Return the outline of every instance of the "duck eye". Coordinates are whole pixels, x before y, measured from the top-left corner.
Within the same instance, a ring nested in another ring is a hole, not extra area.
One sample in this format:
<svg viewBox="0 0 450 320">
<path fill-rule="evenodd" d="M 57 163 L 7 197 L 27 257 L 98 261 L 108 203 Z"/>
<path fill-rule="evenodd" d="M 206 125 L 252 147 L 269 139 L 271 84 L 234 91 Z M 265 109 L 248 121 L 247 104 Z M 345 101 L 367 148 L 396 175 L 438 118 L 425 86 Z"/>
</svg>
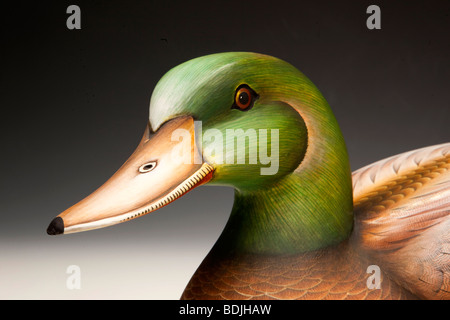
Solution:
<svg viewBox="0 0 450 320">
<path fill-rule="evenodd" d="M 244 111 L 246 111 L 250 109 L 253 105 L 254 100 L 258 97 L 256 93 L 250 88 L 246 85 L 242 85 L 237 88 L 234 101 L 232 108 L 238 109 Z"/>
<path fill-rule="evenodd" d="M 156 167 L 156 161 L 152 161 L 147 163 L 146 163 L 142 165 L 139 169 L 139 172 L 144 173 L 151 171 Z"/>
</svg>

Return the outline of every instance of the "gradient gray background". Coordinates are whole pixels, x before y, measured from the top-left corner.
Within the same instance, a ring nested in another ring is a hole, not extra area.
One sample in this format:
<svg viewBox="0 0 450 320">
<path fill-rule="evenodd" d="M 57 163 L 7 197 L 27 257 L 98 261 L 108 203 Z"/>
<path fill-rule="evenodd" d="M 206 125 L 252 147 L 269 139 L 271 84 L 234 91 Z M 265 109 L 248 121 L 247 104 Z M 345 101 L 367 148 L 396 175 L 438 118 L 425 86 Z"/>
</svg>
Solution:
<svg viewBox="0 0 450 320">
<path fill-rule="evenodd" d="M 48 236 L 45 231 L 52 218 L 97 188 L 118 169 L 136 147 L 146 124 L 151 93 L 159 78 L 171 68 L 189 59 L 211 53 L 227 51 L 252 51 L 273 55 L 292 63 L 316 84 L 332 107 L 346 139 L 353 170 L 380 159 L 409 150 L 450 141 L 450 88 L 449 1 L 394 2 L 390 1 L 294 1 L 289 2 L 233 1 L 195 3 L 190 1 L 170 2 L 110 1 L 41 2 L 2 7 L 1 127 L 0 234 L 0 299 L 178 299 L 190 277 L 220 234 L 232 206 L 233 190 L 225 187 L 202 187 L 153 214 L 119 225 L 90 232 L 54 237 Z M 69 31 L 66 27 L 66 7 L 78 3 L 82 14 L 82 30 Z M 382 30 L 366 29 L 366 8 L 371 4 L 379 4 L 382 14 Z M 65 269 L 72 263 L 81 267 L 81 290 L 67 290 Z"/>
</svg>

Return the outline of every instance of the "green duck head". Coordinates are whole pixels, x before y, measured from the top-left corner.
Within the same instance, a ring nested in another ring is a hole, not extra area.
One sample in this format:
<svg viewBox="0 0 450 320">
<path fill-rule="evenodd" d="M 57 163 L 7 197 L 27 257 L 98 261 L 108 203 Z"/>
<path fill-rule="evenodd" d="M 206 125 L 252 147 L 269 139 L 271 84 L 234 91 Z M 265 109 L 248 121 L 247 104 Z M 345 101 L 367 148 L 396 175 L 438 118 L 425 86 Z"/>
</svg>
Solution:
<svg viewBox="0 0 450 320">
<path fill-rule="evenodd" d="M 167 72 L 157 84 L 151 97 L 149 121 L 143 137 L 136 150 L 122 167 L 99 189 L 55 218 L 46 231 L 50 234 L 70 233 L 98 228 L 129 220 L 154 211 L 202 184 L 231 186 L 235 188 L 235 202 L 229 221 L 218 243 L 219 247 L 258 253 L 289 253 L 307 251 L 338 243 L 348 237 L 352 227 L 352 199 L 351 174 L 343 137 L 329 106 L 316 87 L 296 68 L 280 59 L 256 53 L 232 52 L 209 55 L 188 61 Z"/>
</svg>

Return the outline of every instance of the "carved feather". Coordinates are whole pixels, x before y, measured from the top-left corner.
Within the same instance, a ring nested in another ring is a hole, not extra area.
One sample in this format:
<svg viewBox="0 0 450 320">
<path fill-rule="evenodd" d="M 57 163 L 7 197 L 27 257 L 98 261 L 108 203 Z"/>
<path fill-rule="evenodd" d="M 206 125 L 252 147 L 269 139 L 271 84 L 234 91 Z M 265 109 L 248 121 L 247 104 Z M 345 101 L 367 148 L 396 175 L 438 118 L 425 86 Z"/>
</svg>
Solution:
<svg viewBox="0 0 450 320">
<path fill-rule="evenodd" d="M 401 154 L 375 163 L 353 173 L 354 196 L 355 230 L 353 236 L 357 244 L 375 261 L 395 280 L 421 298 L 450 299 L 450 144 L 446 143 Z"/>
</svg>

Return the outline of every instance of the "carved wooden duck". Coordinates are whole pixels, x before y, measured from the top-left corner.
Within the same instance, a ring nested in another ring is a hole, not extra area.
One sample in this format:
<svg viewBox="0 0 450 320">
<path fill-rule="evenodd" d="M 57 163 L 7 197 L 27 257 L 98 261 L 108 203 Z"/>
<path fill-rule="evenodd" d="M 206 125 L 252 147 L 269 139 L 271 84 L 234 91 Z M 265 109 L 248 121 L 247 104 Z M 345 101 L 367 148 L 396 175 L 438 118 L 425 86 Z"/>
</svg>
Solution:
<svg viewBox="0 0 450 320">
<path fill-rule="evenodd" d="M 232 52 L 209 55 L 188 61 L 170 70 L 158 83 L 151 98 L 149 122 L 139 146 L 123 166 L 99 189 L 55 218 L 48 227 L 48 234 L 73 233 L 112 225 L 150 213 L 170 203 L 201 184 L 233 186 L 235 190 L 234 206 L 224 231 L 185 289 L 182 299 L 450 299 L 450 143 L 424 148 L 388 158 L 351 173 L 344 139 L 330 107 L 313 83 L 293 66 L 277 58 L 255 53 Z M 234 147 L 241 141 L 241 149 Z"/>
</svg>

